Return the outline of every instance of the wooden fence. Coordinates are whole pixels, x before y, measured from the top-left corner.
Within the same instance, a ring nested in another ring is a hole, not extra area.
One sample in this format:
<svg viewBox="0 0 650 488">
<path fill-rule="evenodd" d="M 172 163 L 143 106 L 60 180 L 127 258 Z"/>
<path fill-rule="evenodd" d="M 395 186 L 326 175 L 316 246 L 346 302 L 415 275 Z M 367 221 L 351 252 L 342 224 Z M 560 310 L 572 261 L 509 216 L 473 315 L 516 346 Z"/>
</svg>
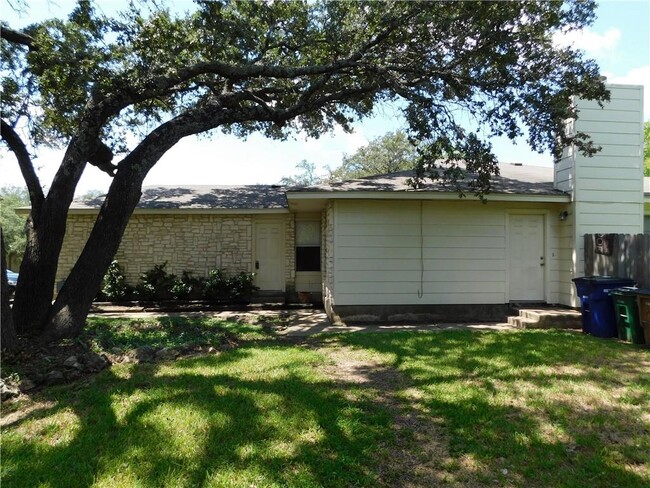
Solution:
<svg viewBox="0 0 650 488">
<path fill-rule="evenodd" d="M 639 287 L 650 288 L 650 235 L 644 234 L 588 234 L 584 235 L 585 243 L 585 248 L 585 276 L 610 276 L 635 279 Z"/>
</svg>

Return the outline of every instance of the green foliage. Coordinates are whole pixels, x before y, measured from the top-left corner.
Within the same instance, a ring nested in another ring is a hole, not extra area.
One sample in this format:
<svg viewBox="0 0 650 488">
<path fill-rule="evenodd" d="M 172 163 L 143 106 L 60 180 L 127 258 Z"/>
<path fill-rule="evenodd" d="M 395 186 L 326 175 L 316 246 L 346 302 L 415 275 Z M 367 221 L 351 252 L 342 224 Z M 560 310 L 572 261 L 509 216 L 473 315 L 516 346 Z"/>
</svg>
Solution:
<svg viewBox="0 0 650 488">
<path fill-rule="evenodd" d="M 241 272 L 233 276 L 229 276 L 222 270 L 211 270 L 204 285 L 203 294 L 204 298 L 211 301 L 249 301 L 253 292 L 258 288 L 253 285 L 254 274 Z"/>
<path fill-rule="evenodd" d="M 214 302 L 248 302 L 256 288 L 253 283 L 254 274 L 242 272 L 230 275 L 220 269 L 210 271 L 207 277 L 193 277 L 191 272 L 183 271 L 180 277 L 166 272 L 167 262 L 155 266 L 141 275 L 140 281 L 134 288 L 128 285 L 117 261 L 113 260 L 104 278 L 101 294 L 99 298 L 114 301 L 129 300 L 135 298 L 145 300 L 191 300 L 204 299 Z"/>
<path fill-rule="evenodd" d="M 24 188 L 12 186 L 0 187 L 0 225 L 3 230 L 3 234 L 5 238 L 5 244 L 9 263 L 16 263 L 21 261 L 25 247 L 25 218 L 16 214 L 15 210 L 20 207 L 30 206 L 29 197 L 27 192 Z"/>
<path fill-rule="evenodd" d="M 203 290 L 205 286 L 205 278 L 193 277 L 191 273 L 183 270 L 181 277 L 175 279 L 170 290 L 174 299 L 184 300 L 185 299 L 197 299 L 201 298 Z"/>
<path fill-rule="evenodd" d="M 644 169 L 643 174 L 646 176 L 650 176 L 650 120 L 647 120 L 643 125 L 643 141 L 644 145 L 643 154 L 643 161 Z"/>
<path fill-rule="evenodd" d="M 114 149 L 129 131 L 147 133 L 172 117 L 181 137 L 217 128 L 241 136 L 260 131 L 269 137 L 284 138 L 297 132 L 316 137 L 338 125 L 349 131 L 352 122 L 370 115 L 378 104 L 398 102 L 408 124 L 408 134 L 425 146 L 419 161 L 421 177 L 445 174 L 433 172 L 432 162 L 459 152 L 472 157 L 481 176 L 495 172 L 489 139 L 500 134 L 514 138 L 527 133 L 529 146 L 538 151 L 551 150 L 558 156 L 561 146 L 573 143 L 586 154 L 595 150 L 582 133 L 573 138 L 560 129 L 573 110 L 567 103 L 569 95 L 600 100 L 609 98 L 595 62 L 584 58 L 584 53 L 555 45 L 551 40 L 556 33 L 581 29 L 593 23 L 595 2 L 578 0 L 559 2 L 509 2 L 500 4 L 468 2 L 279 2 L 200 1 L 189 13 L 173 13 L 156 2 L 130 2 L 127 10 L 112 19 L 102 15 L 89 0 L 80 0 L 68 19 L 45 21 L 26 30 L 34 39 L 34 49 L 3 41 L 3 109 L 10 123 L 29 118 L 33 142 L 66 142 L 79 128 L 81 119 L 98 121 L 100 134 Z M 350 170 L 357 175 L 357 163 L 350 157 Z M 490 185 L 482 178 L 477 192 Z M 464 127 L 469 114 L 475 127 Z"/>
<path fill-rule="evenodd" d="M 303 160 L 295 166 L 300 171 L 292 176 L 285 176 L 280 181 L 280 185 L 291 186 L 312 186 L 321 183 L 323 179 L 316 175 L 316 167 L 314 163 L 310 163 L 306 160 Z"/>
<path fill-rule="evenodd" d="M 222 299 L 227 296 L 228 289 L 227 286 L 227 278 L 222 269 L 216 269 L 209 272 L 204 285 L 203 292 L 203 297 L 209 300 L 216 301 Z"/>
<path fill-rule="evenodd" d="M 140 282 L 136 286 L 136 292 L 139 298 L 146 300 L 163 300 L 171 298 L 171 290 L 176 281 L 176 276 L 168 273 L 165 269 L 167 265 L 167 260 L 164 263 L 156 265 L 151 269 L 143 273 L 140 278 Z"/>
<path fill-rule="evenodd" d="M 240 272 L 228 279 L 228 286 L 230 297 L 237 300 L 250 300 L 252 293 L 258 289 L 253 283 L 254 278 L 254 274 L 250 273 Z"/>
<path fill-rule="evenodd" d="M 352 155 L 344 156 L 341 166 L 331 171 L 330 181 L 339 181 L 410 170 L 415 170 L 418 155 L 416 146 L 410 142 L 406 133 L 402 131 L 397 132 L 390 132 L 373 140 L 367 145 L 359 149 Z"/>
<path fill-rule="evenodd" d="M 103 281 L 103 286 L 101 292 L 102 296 L 101 298 L 111 301 L 120 301 L 130 298 L 133 291 L 131 287 L 128 285 L 117 260 L 115 260 L 110 264 Z"/>
<path fill-rule="evenodd" d="M 89 190 L 81 195 L 75 198 L 76 201 L 80 201 L 85 202 L 98 199 L 105 196 L 107 192 L 100 190 L 95 189 L 93 190 Z"/>
</svg>

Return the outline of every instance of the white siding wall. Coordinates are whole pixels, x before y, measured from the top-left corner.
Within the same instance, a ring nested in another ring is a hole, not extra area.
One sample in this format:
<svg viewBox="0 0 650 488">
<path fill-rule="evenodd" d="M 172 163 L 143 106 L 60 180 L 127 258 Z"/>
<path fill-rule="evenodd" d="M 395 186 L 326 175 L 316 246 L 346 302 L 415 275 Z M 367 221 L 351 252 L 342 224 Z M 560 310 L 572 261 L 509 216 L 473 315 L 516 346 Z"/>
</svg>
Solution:
<svg viewBox="0 0 650 488">
<path fill-rule="evenodd" d="M 527 208 L 533 213 L 547 212 L 546 226 L 547 300 L 556 303 L 562 294 L 571 293 L 560 283 L 570 274 L 571 256 L 570 221 L 560 222 L 557 216 L 566 206 L 555 204 L 506 204 L 499 202 L 490 202 L 486 205 L 474 201 L 430 202 L 393 201 L 388 202 L 355 200 L 335 202 L 335 219 L 334 300 L 337 305 L 414 304 L 499 304 L 507 302 L 507 216 L 510 211 L 524 213 Z M 422 208 L 422 237 L 420 237 L 420 208 Z"/>
<path fill-rule="evenodd" d="M 576 249 L 574 276 L 584 275 L 584 235 L 590 233 L 643 233 L 643 124 L 642 112 L 643 102 L 643 90 L 641 86 L 610 85 L 611 101 L 601 108 L 594 102 L 576 100 L 580 116 L 575 122 L 575 130 L 582 131 L 590 134 L 595 144 L 602 147 L 601 151 L 591 158 L 570 152 L 562 164 L 572 164 L 575 178 L 567 190 L 572 192 L 574 203 L 573 216 L 575 225 L 573 237 Z M 571 304 L 578 305 L 575 296 Z M 561 176 L 556 171 L 556 178 Z"/>
<path fill-rule="evenodd" d="M 574 259 L 575 255 L 574 246 L 574 222 L 570 215 L 565 221 L 560 221 L 554 213 L 550 215 L 551 236 L 549 243 L 551 256 L 554 258 L 548 265 L 551 272 L 550 279 L 551 295 L 548 302 L 572 306 L 576 299 L 576 292 L 572 280 L 574 276 Z M 563 209 L 557 212 L 566 211 L 572 213 L 571 205 L 566 205 Z"/>
</svg>

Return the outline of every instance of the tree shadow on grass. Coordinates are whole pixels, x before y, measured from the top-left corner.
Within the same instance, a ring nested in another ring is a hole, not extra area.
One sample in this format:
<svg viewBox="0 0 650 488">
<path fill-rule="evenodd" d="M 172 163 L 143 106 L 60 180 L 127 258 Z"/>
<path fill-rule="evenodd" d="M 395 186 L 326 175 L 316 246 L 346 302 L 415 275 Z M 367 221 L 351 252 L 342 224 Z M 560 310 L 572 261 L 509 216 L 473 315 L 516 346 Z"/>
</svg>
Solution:
<svg viewBox="0 0 650 488">
<path fill-rule="evenodd" d="M 449 436 L 452 457 L 459 462 L 468 458 L 478 465 L 478 479 L 490 484 L 495 482 L 525 486 L 647 486 L 650 481 L 650 426 L 646 409 L 650 395 L 650 353 L 625 344 L 561 332 L 485 333 L 454 331 L 444 333 L 364 334 L 344 336 L 341 341 L 349 345 L 373 350 L 386 354 L 407 379 L 410 387 L 421 391 L 420 406 L 433 417 L 441 419 Z M 612 402 L 606 400 L 613 390 L 619 391 Z"/>
<path fill-rule="evenodd" d="M 319 360 L 315 353 L 288 346 L 241 348 L 215 356 L 189 359 L 169 364 L 132 365 L 130 371 L 112 369 L 100 375 L 88 386 L 77 391 L 69 387 L 43 393 L 59 403 L 51 413 L 41 412 L 32 424 L 22 423 L 20 432 L 8 432 L 3 443 L 3 486 L 47 486 L 53 488 L 93 486 L 269 486 L 326 486 L 373 485 L 374 473 L 367 468 L 379 439 L 389 433 L 389 419 L 385 412 L 367 400 L 351 401 L 344 393 L 325 380 L 313 377 L 313 364 Z M 55 419 L 65 413 L 74 427 L 62 427 Z M 58 438 L 53 429 L 65 429 Z"/>
</svg>

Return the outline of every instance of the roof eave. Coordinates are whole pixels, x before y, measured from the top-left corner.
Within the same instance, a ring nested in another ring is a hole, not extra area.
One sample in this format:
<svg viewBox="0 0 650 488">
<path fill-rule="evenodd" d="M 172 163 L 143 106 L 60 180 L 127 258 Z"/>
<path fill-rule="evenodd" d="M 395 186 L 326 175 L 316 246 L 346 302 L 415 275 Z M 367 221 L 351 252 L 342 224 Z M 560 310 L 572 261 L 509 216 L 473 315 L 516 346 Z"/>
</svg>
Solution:
<svg viewBox="0 0 650 488">
<path fill-rule="evenodd" d="M 459 200 L 459 194 L 454 192 L 433 192 L 411 191 L 395 191 L 391 192 L 381 191 L 341 191 L 337 192 L 319 191 L 314 192 L 306 191 L 292 192 L 288 191 L 287 196 L 288 202 L 306 200 L 339 199 L 353 200 L 358 199 L 387 200 Z M 565 193 L 551 194 L 529 194 L 507 193 L 491 193 L 486 196 L 487 200 L 493 201 L 538 202 L 543 203 L 548 202 L 563 203 L 561 202 L 569 203 L 571 199 L 570 195 Z M 466 199 L 471 200 L 479 200 L 479 198 L 472 194 L 466 194 Z"/>
<path fill-rule="evenodd" d="M 254 214 L 284 214 L 289 213 L 289 208 L 274 208 L 252 209 L 233 209 L 211 208 L 184 208 L 162 208 L 158 209 L 142 208 L 136 208 L 132 214 L 137 215 L 176 214 L 174 215 L 185 214 L 216 214 L 231 215 Z M 72 208 L 68 211 L 70 215 L 92 215 L 99 213 L 99 208 Z"/>
</svg>

